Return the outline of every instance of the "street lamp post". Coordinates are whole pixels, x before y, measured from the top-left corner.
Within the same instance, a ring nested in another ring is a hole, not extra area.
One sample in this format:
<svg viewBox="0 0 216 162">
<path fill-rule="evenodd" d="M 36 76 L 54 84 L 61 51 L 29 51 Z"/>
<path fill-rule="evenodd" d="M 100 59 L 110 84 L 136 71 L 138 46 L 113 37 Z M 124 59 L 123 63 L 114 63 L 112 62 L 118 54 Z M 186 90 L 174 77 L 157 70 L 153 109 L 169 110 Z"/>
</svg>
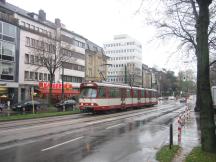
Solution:
<svg viewBox="0 0 216 162">
<path fill-rule="evenodd" d="M 62 100 L 64 100 L 64 68 L 62 63 Z"/>
</svg>

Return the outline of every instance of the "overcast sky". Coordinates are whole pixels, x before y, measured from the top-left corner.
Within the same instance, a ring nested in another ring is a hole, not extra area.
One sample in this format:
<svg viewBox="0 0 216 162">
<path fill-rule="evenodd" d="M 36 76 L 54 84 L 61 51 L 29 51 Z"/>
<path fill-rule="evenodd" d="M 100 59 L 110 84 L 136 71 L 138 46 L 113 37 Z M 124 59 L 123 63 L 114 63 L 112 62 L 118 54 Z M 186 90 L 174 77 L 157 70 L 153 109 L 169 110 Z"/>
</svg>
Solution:
<svg viewBox="0 0 216 162">
<path fill-rule="evenodd" d="M 143 58 L 142 62 L 147 65 L 151 67 L 156 66 L 160 68 L 165 68 L 169 70 L 174 70 L 175 72 L 179 70 L 184 70 L 191 65 L 182 64 L 182 61 L 177 61 L 183 59 L 177 53 L 173 54 L 176 49 L 176 42 L 174 41 L 167 42 L 155 39 L 156 29 L 153 27 L 147 24 L 146 19 L 148 16 L 148 12 L 154 12 L 158 6 L 150 0 L 143 6 L 146 8 L 142 14 L 135 14 L 139 8 L 142 0 L 60 0 L 62 1 L 54 0 L 38 0 L 34 1 L 28 0 L 5 0 L 8 2 L 28 11 L 38 13 L 38 9 L 43 9 L 46 13 L 47 19 L 53 22 L 55 18 L 60 18 L 62 23 L 67 26 L 66 28 L 79 34 L 83 36 L 97 44 L 101 46 L 103 45 L 103 43 L 113 39 L 113 35 L 120 34 L 127 34 L 134 38 L 142 43 L 143 53 Z"/>
</svg>

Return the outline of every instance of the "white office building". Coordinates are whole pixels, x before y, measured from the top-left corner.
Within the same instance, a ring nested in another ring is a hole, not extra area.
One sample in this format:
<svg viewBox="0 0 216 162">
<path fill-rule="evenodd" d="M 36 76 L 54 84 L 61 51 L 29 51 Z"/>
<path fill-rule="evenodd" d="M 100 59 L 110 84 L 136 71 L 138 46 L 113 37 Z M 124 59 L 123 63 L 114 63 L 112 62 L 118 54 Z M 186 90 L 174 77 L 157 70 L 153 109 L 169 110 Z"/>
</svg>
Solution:
<svg viewBox="0 0 216 162">
<path fill-rule="evenodd" d="M 127 83 L 133 85 L 140 86 L 141 84 L 141 79 L 142 59 L 142 48 L 141 43 L 136 40 L 133 38 L 125 34 L 121 35 L 116 35 L 114 36 L 114 40 L 104 43 L 104 48 L 105 54 L 109 57 L 108 62 L 110 65 L 108 69 L 108 75 L 107 73 L 108 78 L 107 81 L 112 82 L 123 83 Z"/>
</svg>

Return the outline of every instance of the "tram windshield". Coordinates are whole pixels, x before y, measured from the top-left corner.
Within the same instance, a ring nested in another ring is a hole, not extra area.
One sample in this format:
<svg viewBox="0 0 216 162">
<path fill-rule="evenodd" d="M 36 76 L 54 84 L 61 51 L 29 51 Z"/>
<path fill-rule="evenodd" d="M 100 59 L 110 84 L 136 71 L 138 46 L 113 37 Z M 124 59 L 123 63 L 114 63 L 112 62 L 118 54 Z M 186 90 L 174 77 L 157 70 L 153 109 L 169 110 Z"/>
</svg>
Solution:
<svg viewBox="0 0 216 162">
<path fill-rule="evenodd" d="M 80 97 L 83 98 L 96 98 L 97 94 L 97 90 L 94 88 L 85 88 L 81 89 Z"/>
</svg>

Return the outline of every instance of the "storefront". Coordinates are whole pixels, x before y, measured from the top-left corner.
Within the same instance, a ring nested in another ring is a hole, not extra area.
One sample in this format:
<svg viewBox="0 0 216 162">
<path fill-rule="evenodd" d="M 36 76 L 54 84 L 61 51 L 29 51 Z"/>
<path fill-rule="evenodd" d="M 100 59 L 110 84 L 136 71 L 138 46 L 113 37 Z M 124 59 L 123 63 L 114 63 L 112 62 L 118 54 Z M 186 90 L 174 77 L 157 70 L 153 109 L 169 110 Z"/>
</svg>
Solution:
<svg viewBox="0 0 216 162">
<path fill-rule="evenodd" d="M 53 98 L 60 100 L 62 97 L 62 90 L 64 87 L 64 96 L 65 100 L 67 98 L 71 98 L 71 97 L 79 95 L 79 89 L 77 87 L 73 87 L 71 83 L 64 83 L 63 87 L 62 89 L 62 84 L 60 83 L 53 83 L 52 86 L 52 92 Z M 40 89 L 36 90 L 36 94 L 38 92 L 41 97 L 45 97 L 49 95 L 50 83 L 48 82 L 39 82 L 39 88 Z"/>
<path fill-rule="evenodd" d="M 18 102 L 18 84 L 14 83 L 16 84 L 11 83 L 13 84 L 9 83 L 3 83 L 1 84 L 0 85 L 0 103 L 8 103 L 6 102 L 10 101 L 10 104 L 14 104 Z"/>
</svg>

